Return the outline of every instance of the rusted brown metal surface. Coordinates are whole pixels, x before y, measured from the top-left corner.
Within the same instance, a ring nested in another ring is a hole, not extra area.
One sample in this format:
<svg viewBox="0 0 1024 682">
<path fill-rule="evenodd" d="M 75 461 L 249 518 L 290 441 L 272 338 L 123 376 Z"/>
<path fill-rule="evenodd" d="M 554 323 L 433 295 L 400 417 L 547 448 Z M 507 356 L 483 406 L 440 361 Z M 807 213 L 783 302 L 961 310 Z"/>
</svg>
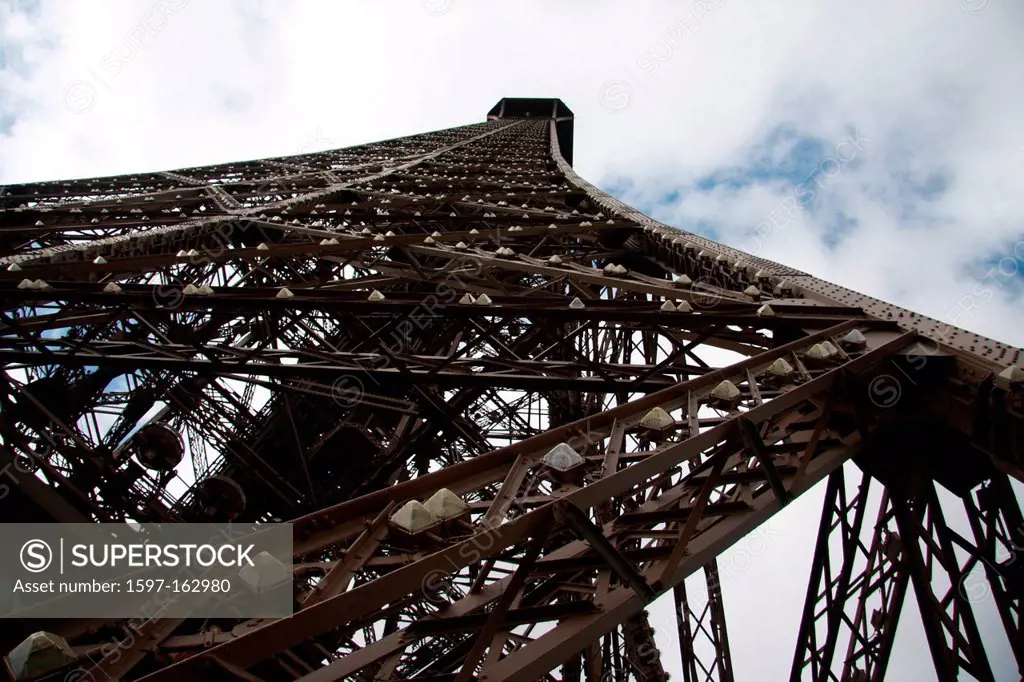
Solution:
<svg viewBox="0 0 1024 682">
<path fill-rule="evenodd" d="M 80 658 L 51 675 L 131 680 L 660 680 L 681 666 L 683 679 L 733 682 L 743 652 L 729 639 L 716 557 L 797 497 L 827 478 L 824 509 L 792 669 L 792 680 L 877 680 L 885 674 L 901 612 L 917 603 L 939 680 L 994 677 L 973 609 L 979 585 L 992 601 L 1017 665 L 1023 665 L 1020 549 L 1024 524 L 1009 477 L 1022 477 L 1022 385 L 1006 368 L 1022 363 L 1020 351 L 655 221 L 588 184 L 571 169 L 572 113 L 558 100 L 506 100 L 496 105 L 484 123 L 322 153 L 156 173 L 6 186 L 0 192 L 0 361 L 5 363 L 0 399 L 5 521 L 295 521 L 295 613 L 290 619 L 250 621 L 54 622 L 44 628 L 68 639 Z M 401 527 L 399 509 L 440 495 L 454 511 L 421 530 Z M 0 631 L 4 652 L 41 627 L 39 622 L 7 620 Z M 947 523 L 938 491 L 963 503 L 964 529 Z M 677 622 L 658 622 L 653 601 L 674 598 Z M 707 599 L 695 600 L 687 577 L 702 573 Z M 731 604 L 730 621 L 771 616 Z M 677 637 L 682 661 L 664 655 L 668 636 Z"/>
</svg>

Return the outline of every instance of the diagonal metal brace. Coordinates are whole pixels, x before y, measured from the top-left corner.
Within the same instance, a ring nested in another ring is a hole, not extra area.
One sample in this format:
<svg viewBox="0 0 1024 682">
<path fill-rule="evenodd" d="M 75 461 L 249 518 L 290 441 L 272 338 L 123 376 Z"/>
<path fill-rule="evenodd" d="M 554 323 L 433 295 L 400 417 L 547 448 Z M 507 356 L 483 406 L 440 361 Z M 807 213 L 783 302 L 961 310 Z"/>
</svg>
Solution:
<svg viewBox="0 0 1024 682">
<path fill-rule="evenodd" d="M 770 455 L 766 450 L 762 439 L 755 425 L 749 419 L 742 417 L 737 420 L 741 436 L 745 444 L 753 453 L 763 468 L 767 481 L 781 504 L 786 505 L 792 497 L 785 487 Z"/>
<path fill-rule="evenodd" d="M 656 596 L 653 589 L 636 569 L 609 541 L 603 533 L 586 515 L 580 508 L 566 501 L 553 502 L 555 517 L 559 522 L 570 528 L 590 544 L 593 549 L 607 562 L 610 568 L 646 602 L 652 601 Z"/>
</svg>

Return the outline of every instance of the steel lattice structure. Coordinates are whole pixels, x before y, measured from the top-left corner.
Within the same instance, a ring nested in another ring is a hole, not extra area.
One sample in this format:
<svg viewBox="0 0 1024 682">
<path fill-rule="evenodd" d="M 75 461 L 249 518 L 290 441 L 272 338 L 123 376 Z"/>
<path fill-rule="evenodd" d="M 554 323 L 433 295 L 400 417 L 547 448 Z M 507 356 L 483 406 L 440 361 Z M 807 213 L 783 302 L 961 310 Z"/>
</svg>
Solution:
<svg viewBox="0 0 1024 682">
<path fill-rule="evenodd" d="M 0 399 L 5 521 L 295 521 L 295 614 L 291 619 L 241 622 L 167 618 L 132 624 L 100 620 L 45 623 L 72 646 L 89 679 L 202 680 L 667 680 L 646 607 L 660 594 L 674 594 L 684 680 L 734 680 L 716 556 L 821 480 L 827 489 L 792 669 L 793 680 L 882 680 L 901 611 L 920 610 L 938 679 L 994 680 L 965 582 L 972 575 L 990 591 L 1018 666 L 1024 667 L 1022 562 L 1014 562 L 1024 525 L 1009 477 L 1023 478 L 1021 351 L 652 220 L 587 183 L 572 170 L 573 115 L 560 100 L 504 99 L 482 123 L 334 151 L 157 173 L 5 186 L 0 197 L 0 360 L 5 364 Z M 403 533 L 395 512 L 444 488 L 461 500 L 460 512 L 421 531 Z M 39 621 L 5 621 L 0 633 L 6 652 L 39 627 Z M 939 486 L 965 507 L 970 532 L 947 526 Z M 707 601 L 689 599 L 683 579 L 702 571 Z"/>
</svg>

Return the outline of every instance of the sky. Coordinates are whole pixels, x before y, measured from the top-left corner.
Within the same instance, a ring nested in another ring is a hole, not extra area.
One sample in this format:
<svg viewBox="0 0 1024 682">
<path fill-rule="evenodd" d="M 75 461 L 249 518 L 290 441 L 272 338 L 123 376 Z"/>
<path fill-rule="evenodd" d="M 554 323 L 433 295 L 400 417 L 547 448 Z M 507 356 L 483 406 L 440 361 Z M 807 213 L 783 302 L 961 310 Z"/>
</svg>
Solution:
<svg viewBox="0 0 1024 682">
<path fill-rule="evenodd" d="M 1021 305 L 1024 294 L 1024 138 L 1022 74 L 1024 70 L 1024 4 L 1013 0 L 902 0 L 895 2 L 824 3 L 799 0 L 676 0 L 672 2 L 393 0 L 387 3 L 199 0 L 0 0 L 0 183 L 146 171 L 322 150 L 480 121 L 503 96 L 559 97 L 576 113 L 575 166 L 581 176 L 660 220 L 1013 345 L 1024 345 Z M 771 521 L 780 529 L 756 556 L 748 564 L 724 579 L 737 679 L 782 679 L 788 669 L 820 500 L 820 488 Z M 919 637 L 908 630 L 906 647 L 894 657 L 892 679 L 934 680 Z M 672 626 L 671 613 L 658 606 L 659 638 Z M 764 618 L 765 608 L 788 614 L 785 627 Z"/>
</svg>

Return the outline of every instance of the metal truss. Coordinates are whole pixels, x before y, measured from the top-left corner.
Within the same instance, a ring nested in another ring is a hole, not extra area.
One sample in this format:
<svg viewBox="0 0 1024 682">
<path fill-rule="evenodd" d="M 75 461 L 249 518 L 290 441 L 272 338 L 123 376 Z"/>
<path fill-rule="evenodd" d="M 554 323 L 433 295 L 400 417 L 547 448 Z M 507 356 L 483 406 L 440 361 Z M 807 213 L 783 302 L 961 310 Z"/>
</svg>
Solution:
<svg viewBox="0 0 1024 682">
<path fill-rule="evenodd" d="M 887 492 L 883 491 L 878 506 L 878 515 L 866 538 L 864 522 L 870 508 L 869 495 L 872 479 L 865 474 L 852 495 L 847 489 L 844 469 L 839 469 L 829 477 L 820 527 L 791 679 L 840 682 L 883 680 L 909 578 L 902 556 L 900 536 L 889 529 L 893 515 Z M 847 652 L 838 667 L 834 661 L 842 642 Z"/>
<path fill-rule="evenodd" d="M 998 611 L 1015 658 L 1021 662 L 1021 605 L 1016 551 L 1021 547 L 1021 512 L 1006 476 L 998 472 L 962 499 L 973 538 L 973 542 L 948 526 L 933 483 L 924 484 L 911 498 L 890 497 L 890 491 L 882 490 L 877 517 L 872 528 L 864 527 L 872 478 L 865 473 L 855 493 L 849 497 L 842 469 L 831 475 L 791 679 L 844 681 L 883 680 L 909 583 L 913 584 L 937 676 L 941 680 L 964 679 L 963 674 L 979 680 L 995 680 L 977 625 L 973 606 L 988 596 Z M 844 658 L 835 660 L 839 642 L 846 642 Z M 835 543 L 827 540 L 832 533 L 838 537 Z"/>
<path fill-rule="evenodd" d="M 839 680 L 883 679 L 908 583 L 920 607 L 938 676 L 992 677 L 964 581 L 985 580 L 1016 658 L 1021 662 L 1020 512 L 1007 476 L 1022 478 L 1021 385 L 1010 366 L 1022 364 L 1020 351 L 657 222 L 591 186 L 572 169 L 572 114 L 560 101 L 503 99 L 482 123 L 328 152 L 154 173 L 8 186 L 0 189 L 0 460 L 10 521 L 293 521 L 295 530 L 295 613 L 291 619 L 213 622 L 159 619 L 139 624 L 98 620 L 47 623 L 76 653 L 57 677 L 76 667 L 94 679 L 197 680 L 664 680 L 675 665 L 662 657 L 647 608 L 662 594 L 674 599 L 684 680 L 732 681 L 734 673 L 716 556 L 824 478 L 826 495 L 792 679 Z M 396 509 L 446 490 L 465 510 L 427 532 L 407 534 L 395 521 Z M 944 521 L 936 484 L 962 499 L 970 527 L 957 534 Z M 37 622 L 7 620 L 0 635 L 7 651 L 37 628 Z M 690 600 L 684 580 L 703 570 L 708 603 Z M 850 461 L 866 473 L 858 488 L 847 489 Z M 555 448 L 572 466 L 552 465 Z"/>
<path fill-rule="evenodd" d="M 719 573 L 716 560 L 712 560 L 703 569 L 707 593 L 707 599 L 699 611 L 694 609 L 687 595 L 685 582 L 678 583 L 674 589 L 678 635 L 681 651 L 683 678 L 685 682 L 733 682 L 732 668 Z"/>
</svg>

